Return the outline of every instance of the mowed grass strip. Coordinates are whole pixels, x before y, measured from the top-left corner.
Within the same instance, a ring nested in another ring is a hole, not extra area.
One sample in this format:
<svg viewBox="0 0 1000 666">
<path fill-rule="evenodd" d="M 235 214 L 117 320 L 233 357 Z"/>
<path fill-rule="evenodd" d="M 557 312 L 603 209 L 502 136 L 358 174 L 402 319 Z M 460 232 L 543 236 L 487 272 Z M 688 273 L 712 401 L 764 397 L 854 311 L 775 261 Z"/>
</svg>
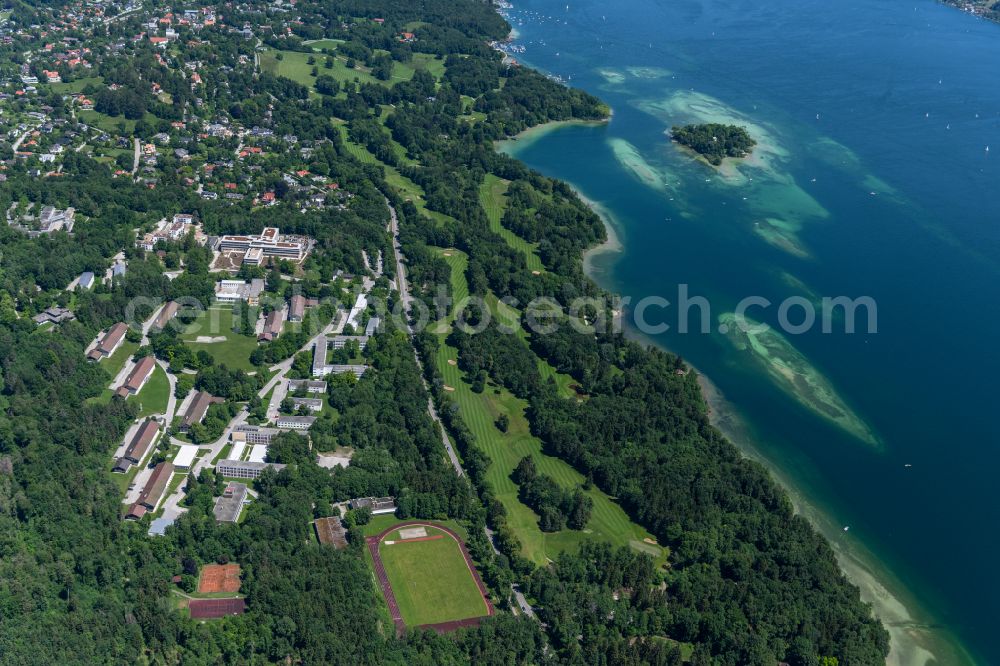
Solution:
<svg viewBox="0 0 1000 666">
<path fill-rule="evenodd" d="M 487 480 L 506 510 L 508 523 L 522 543 L 524 556 L 539 564 L 555 558 L 563 551 L 575 552 L 582 541 L 589 539 L 631 546 L 653 556 L 658 565 L 666 560 L 667 550 L 645 541 L 653 536 L 631 520 L 615 501 L 595 487 L 585 491 L 593 502 L 592 516 L 585 530 L 540 531 L 537 514 L 519 500 L 517 485 L 509 477 L 522 457 L 532 455 L 539 472 L 550 476 L 565 489 L 584 484 L 585 478 L 564 460 L 542 453 L 542 442 L 532 435 L 525 414 L 527 403 L 490 381 L 482 393 L 474 393 L 457 364 L 457 350 L 445 343 L 449 328 L 441 327 L 437 330 L 440 342 L 436 363 L 449 395 L 455 400 L 465 422 L 475 436 L 476 442 L 492 461 L 487 473 Z M 455 308 L 469 291 L 463 272 L 468 260 L 465 254 L 454 249 L 440 249 L 452 269 L 451 277 Z M 568 389 L 571 379 L 558 373 L 540 358 L 540 366 L 547 366 L 549 373 Z M 501 432 L 495 424 L 500 414 L 508 417 L 508 432 Z M 485 301 L 495 314 L 500 307 L 491 293 Z"/>
<path fill-rule="evenodd" d="M 426 531 L 429 537 L 440 535 L 444 538 L 422 541 L 400 541 L 398 531 L 390 533 L 380 545 L 379 550 L 388 578 L 405 624 L 410 627 L 484 616 L 488 614 L 488 609 L 458 544 L 451 536 L 440 530 L 427 526 Z"/>
<path fill-rule="evenodd" d="M 421 187 L 402 174 L 394 167 L 383 162 L 374 156 L 366 147 L 349 140 L 347 127 L 341 123 L 340 127 L 346 151 L 364 164 L 380 166 L 384 171 L 386 183 L 395 189 L 402 198 L 411 201 L 420 212 L 434 220 L 440 225 L 450 224 L 454 222 L 453 218 L 425 207 L 424 197 L 425 193 Z M 401 145 L 396 144 L 400 150 L 404 150 Z"/>
<path fill-rule="evenodd" d="M 501 221 L 506 209 L 507 201 L 506 192 L 510 182 L 488 173 L 479 191 L 480 202 L 486 213 L 492 230 L 503 238 L 514 249 L 524 254 L 529 270 L 543 272 L 544 268 L 540 258 L 537 253 L 537 244 L 529 242 L 508 229 L 502 226 Z"/>
</svg>

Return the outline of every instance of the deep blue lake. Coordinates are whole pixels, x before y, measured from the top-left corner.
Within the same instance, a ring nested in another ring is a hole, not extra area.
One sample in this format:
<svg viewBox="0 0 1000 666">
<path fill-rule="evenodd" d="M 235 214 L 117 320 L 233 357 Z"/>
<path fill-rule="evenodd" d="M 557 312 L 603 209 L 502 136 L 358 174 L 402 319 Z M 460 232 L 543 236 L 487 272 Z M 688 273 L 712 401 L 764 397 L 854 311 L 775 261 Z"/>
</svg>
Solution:
<svg viewBox="0 0 1000 666">
<path fill-rule="evenodd" d="M 959 639 L 980 663 L 1000 663 L 1000 576 L 996 563 L 1000 540 L 998 391 L 1000 303 L 1000 26 L 931 2 L 777 0 L 763 5 L 742 0 L 618 0 L 519 0 L 507 14 L 525 51 L 515 57 L 601 97 L 615 110 L 610 125 L 565 127 L 511 148 L 529 166 L 569 182 L 606 210 L 624 249 L 595 258 L 594 275 L 603 286 L 635 299 L 658 294 L 675 303 L 679 284 L 710 301 L 711 332 L 677 332 L 677 310 L 662 310 L 672 329 L 654 338 L 709 376 L 744 422 L 758 452 L 831 521 L 827 532 L 841 551 L 866 554 L 890 588 L 909 604 L 916 622 L 933 624 L 943 640 Z M 763 296 L 775 305 L 747 311 L 755 320 L 777 324 L 777 304 L 793 294 L 813 302 L 825 296 L 870 297 L 877 305 L 877 333 L 844 333 L 842 319 L 833 318 L 833 332 L 784 333 L 764 347 L 717 332 L 718 318 L 747 296 Z M 717 171 L 673 146 L 665 133 L 673 124 L 719 122 L 745 125 L 759 142 L 750 161 Z M 818 391 L 826 403 L 803 397 Z"/>
</svg>

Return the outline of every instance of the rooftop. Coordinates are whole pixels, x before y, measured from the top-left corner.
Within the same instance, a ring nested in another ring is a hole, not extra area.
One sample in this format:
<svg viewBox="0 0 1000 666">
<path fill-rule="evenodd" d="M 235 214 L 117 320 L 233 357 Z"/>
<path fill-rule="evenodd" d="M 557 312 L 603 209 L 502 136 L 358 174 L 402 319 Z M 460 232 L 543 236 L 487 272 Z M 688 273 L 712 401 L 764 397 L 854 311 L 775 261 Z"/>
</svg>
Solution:
<svg viewBox="0 0 1000 666">
<path fill-rule="evenodd" d="M 213 511 L 216 521 L 234 523 L 238 520 L 247 497 L 247 487 L 244 483 L 230 482 L 225 490 L 223 495 L 217 498 Z"/>
</svg>

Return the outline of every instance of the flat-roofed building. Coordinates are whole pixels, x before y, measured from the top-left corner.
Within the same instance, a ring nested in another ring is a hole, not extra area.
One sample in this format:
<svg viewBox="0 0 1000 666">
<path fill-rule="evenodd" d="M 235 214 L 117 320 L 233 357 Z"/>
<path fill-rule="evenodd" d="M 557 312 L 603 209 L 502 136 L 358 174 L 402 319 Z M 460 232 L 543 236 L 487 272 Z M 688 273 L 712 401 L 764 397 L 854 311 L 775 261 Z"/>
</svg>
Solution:
<svg viewBox="0 0 1000 666">
<path fill-rule="evenodd" d="M 282 312 L 279 310 L 273 310 L 266 316 L 264 326 L 262 332 L 258 335 L 258 340 L 262 342 L 270 342 L 277 338 L 281 331 L 283 321 Z"/>
<path fill-rule="evenodd" d="M 288 320 L 292 322 L 298 322 L 303 321 L 306 304 L 306 300 L 304 296 L 297 294 L 291 297 L 288 314 Z"/>
<path fill-rule="evenodd" d="M 368 365 L 348 364 L 335 364 L 326 366 L 326 372 L 323 374 L 353 374 L 356 378 L 360 378 L 364 375 L 368 368 Z"/>
<path fill-rule="evenodd" d="M 228 478 L 251 479 L 256 479 L 267 469 L 271 469 L 279 471 L 285 468 L 285 465 L 275 463 L 232 460 L 221 460 L 216 465 L 215 469 L 216 473 Z"/>
<path fill-rule="evenodd" d="M 179 304 L 175 301 L 170 301 L 164 305 L 157 316 L 152 326 L 153 330 L 163 330 L 178 312 Z"/>
<path fill-rule="evenodd" d="M 179 470 L 189 470 L 197 457 L 198 450 L 198 446 L 194 445 L 185 445 L 180 447 L 172 462 L 175 468 Z"/>
<path fill-rule="evenodd" d="M 360 324 L 360 318 L 362 314 L 368 307 L 368 301 L 365 293 L 360 293 L 357 298 L 356 301 L 349 314 L 347 322 L 356 331 Z"/>
<path fill-rule="evenodd" d="M 119 322 L 115 324 L 111 327 L 101 336 L 96 345 L 88 354 L 88 359 L 96 361 L 111 356 L 119 348 L 123 341 L 128 328 L 127 324 Z"/>
<path fill-rule="evenodd" d="M 327 382 L 323 381 L 299 379 L 293 379 L 288 381 L 288 391 L 291 393 L 296 393 L 300 391 L 304 391 L 308 393 L 317 394 L 322 394 L 327 392 Z"/>
<path fill-rule="evenodd" d="M 348 544 L 346 531 L 339 517 L 329 517 L 318 519 L 314 521 L 314 525 L 319 542 L 322 544 L 332 545 L 335 549 L 342 549 L 346 548 Z"/>
<path fill-rule="evenodd" d="M 291 400 L 295 408 L 298 409 L 301 405 L 313 412 L 320 412 L 323 407 L 323 400 L 318 398 L 292 397 Z"/>
<path fill-rule="evenodd" d="M 243 260 L 243 264 L 257 266 L 262 264 L 264 260 L 264 254 L 263 249 L 256 247 L 252 247 L 246 251 Z"/>
<path fill-rule="evenodd" d="M 331 340 L 323 336 L 317 338 L 314 350 L 314 356 L 312 370 L 313 377 L 322 377 L 330 374 L 351 373 L 360 378 L 364 374 L 368 367 L 367 365 L 328 364 L 327 359 L 328 350 L 331 345 Z"/>
<path fill-rule="evenodd" d="M 252 445 L 259 445 L 257 444 L 269 445 L 274 437 L 283 431 L 279 429 L 252 425 L 243 424 L 235 428 L 231 435 L 232 442 L 240 442 Z M 234 459 L 240 456 L 233 455 Z"/>
<path fill-rule="evenodd" d="M 267 445 L 261 444 L 256 444 L 251 447 L 251 450 L 247 460 L 251 462 L 258 462 L 262 463 L 266 461 L 267 452 L 268 448 Z"/>
<path fill-rule="evenodd" d="M 315 344 L 314 351 L 314 355 L 312 371 L 312 375 L 317 377 L 327 374 L 326 369 L 327 364 L 326 361 L 328 349 L 328 339 L 324 336 L 319 336 Z"/>
<path fill-rule="evenodd" d="M 308 430 L 316 419 L 316 417 L 308 416 L 279 416 L 276 421 L 276 425 L 280 428 L 286 428 L 292 430 Z"/>
<path fill-rule="evenodd" d="M 376 334 L 381 326 L 381 319 L 376 316 L 372 316 L 368 321 L 366 325 L 365 332 L 365 337 L 370 337 Z"/>
<path fill-rule="evenodd" d="M 226 487 L 222 495 L 216 500 L 213 513 L 217 522 L 223 522 L 236 523 L 238 520 L 248 496 L 248 489 L 246 485 L 238 482 L 229 482 Z"/>
<path fill-rule="evenodd" d="M 225 235 L 218 238 L 216 249 L 221 252 L 244 252 L 243 262 L 247 262 L 248 256 L 251 251 L 260 251 L 261 260 L 272 257 L 288 259 L 296 261 L 301 260 L 307 252 L 308 245 L 305 241 L 289 238 L 281 235 L 278 228 L 270 227 L 264 229 L 260 235 Z"/>
<path fill-rule="evenodd" d="M 47 323 L 55 324 L 74 319 L 76 315 L 68 309 L 58 306 L 52 306 L 32 318 L 35 323 L 39 325 Z"/>
<path fill-rule="evenodd" d="M 343 349 L 349 342 L 357 342 L 359 349 L 364 350 L 369 340 L 369 336 L 351 336 L 339 335 L 329 339 L 328 343 L 329 347 L 335 350 L 338 349 Z"/>
<path fill-rule="evenodd" d="M 193 397 L 182 419 L 180 426 L 180 431 L 188 431 L 193 424 L 202 422 L 211 404 L 223 402 L 223 399 L 215 397 L 204 391 L 198 391 Z"/>
<path fill-rule="evenodd" d="M 153 356 L 146 356 L 137 362 L 122 386 L 117 389 L 116 394 L 123 398 L 137 394 L 144 386 L 152 374 L 155 367 L 155 361 Z"/>
<path fill-rule="evenodd" d="M 395 513 L 397 507 L 393 497 L 389 496 L 385 497 L 373 497 L 350 499 L 350 508 L 355 509 L 367 508 L 371 510 L 372 515 L 378 515 Z"/>
<path fill-rule="evenodd" d="M 69 232 L 73 230 L 75 210 L 71 207 L 64 210 L 58 209 L 52 206 L 46 206 L 42 208 L 39 218 L 39 229 L 40 233 L 51 233 L 55 231 L 62 230 Z"/>
</svg>

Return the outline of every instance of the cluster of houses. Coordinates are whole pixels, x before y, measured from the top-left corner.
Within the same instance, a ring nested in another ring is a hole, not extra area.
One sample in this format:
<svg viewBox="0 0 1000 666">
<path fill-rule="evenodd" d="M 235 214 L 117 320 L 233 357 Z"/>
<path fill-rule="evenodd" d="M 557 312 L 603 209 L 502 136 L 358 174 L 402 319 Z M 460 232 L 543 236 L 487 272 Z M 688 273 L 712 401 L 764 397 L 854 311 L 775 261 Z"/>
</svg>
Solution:
<svg viewBox="0 0 1000 666">
<path fill-rule="evenodd" d="M 207 242 L 208 238 L 204 233 L 201 226 L 191 214 L 175 214 L 171 220 L 162 219 L 152 231 L 144 234 L 136 240 L 136 246 L 147 251 L 153 251 L 156 245 L 161 242 L 178 242 L 192 233 L 197 244 L 203 245 Z"/>
</svg>

